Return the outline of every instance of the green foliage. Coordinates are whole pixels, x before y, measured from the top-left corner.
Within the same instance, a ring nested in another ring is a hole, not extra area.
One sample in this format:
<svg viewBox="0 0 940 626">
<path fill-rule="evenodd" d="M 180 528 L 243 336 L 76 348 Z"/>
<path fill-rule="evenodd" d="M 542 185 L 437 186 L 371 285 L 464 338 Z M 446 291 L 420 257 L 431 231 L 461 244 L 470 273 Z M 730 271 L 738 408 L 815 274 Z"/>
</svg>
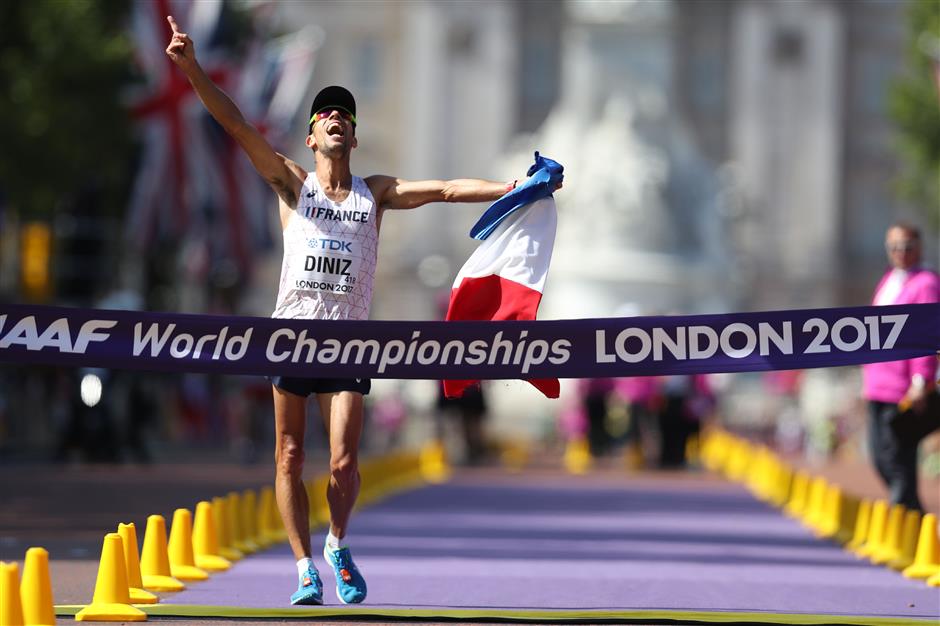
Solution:
<svg viewBox="0 0 940 626">
<path fill-rule="evenodd" d="M 900 131 L 899 145 L 904 161 L 899 183 L 902 196 L 924 207 L 933 226 L 940 225 L 940 100 L 933 59 L 928 52 L 932 47 L 935 54 L 940 54 L 940 3 L 936 0 L 912 0 L 909 6 L 909 38 L 907 52 L 907 73 L 893 88 L 890 101 L 890 111 Z"/>
<path fill-rule="evenodd" d="M 132 48 L 124 26 L 128 3 L 111 0 L 31 0 L 0 3 L 0 84 L 5 92 L 0 102 L 0 186 L 12 208 L 28 219 L 49 218 L 58 200 L 93 180 L 111 192 L 112 211 L 122 207 L 132 147 L 127 114 L 121 100 L 121 91 L 132 78 Z"/>
</svg>

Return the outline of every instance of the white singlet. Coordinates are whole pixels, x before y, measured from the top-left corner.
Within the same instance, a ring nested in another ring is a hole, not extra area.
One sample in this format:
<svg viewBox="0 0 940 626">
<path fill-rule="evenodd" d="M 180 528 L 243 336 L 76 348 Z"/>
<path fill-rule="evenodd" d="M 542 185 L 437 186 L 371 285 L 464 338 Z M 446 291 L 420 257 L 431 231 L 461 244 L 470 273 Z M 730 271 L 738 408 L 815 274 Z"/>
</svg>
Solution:
<svg viewBox="0 0 940 626">
<path fill-rule="evenodd" d="M 296 319 L 344 319 L 363 320 L 368 318 L 373 290 L 378 244 L 377 211 L 373 197 L 364 179 L 353 176 L 351 189 L 345 200 L 337 203 L 330 200 L 322 190 L 314 172 L 310 172 L 303 185 L 296 210 L 291 214 L 283 231 L 284 255 L 276 305 L 272 317 Z"/>
</svg>

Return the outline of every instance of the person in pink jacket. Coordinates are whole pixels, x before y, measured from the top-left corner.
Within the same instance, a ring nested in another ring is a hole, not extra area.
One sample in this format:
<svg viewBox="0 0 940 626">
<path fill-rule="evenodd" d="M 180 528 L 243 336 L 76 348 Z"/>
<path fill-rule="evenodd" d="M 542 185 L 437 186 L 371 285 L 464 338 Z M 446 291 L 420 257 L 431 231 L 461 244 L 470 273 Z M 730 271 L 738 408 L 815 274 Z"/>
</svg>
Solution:
<svg viewBox="0 0 940 626">
<path fill-rule="evenodd" d="M 933 355 L 907 360 L 869 364 L 863 367 L 864 396 L 869 405 L 869 449 L 877 471 L 888 488 L 891 504 L 899 503 L 910 509 L 923 511 L 917 488 L 917 450 L 919 442 L 940 424 L 940 408 L 935 387 L 937 360 Z M 886 248 L 891 267 L 884 275 L 876 288 L 873 300 L 874 306 L 940 302 L 940 275 L 921 266 L 921 237 L 918 229 L 910 224 L 897 223 L 889 227 L 886 236 Z"/>
</svg>

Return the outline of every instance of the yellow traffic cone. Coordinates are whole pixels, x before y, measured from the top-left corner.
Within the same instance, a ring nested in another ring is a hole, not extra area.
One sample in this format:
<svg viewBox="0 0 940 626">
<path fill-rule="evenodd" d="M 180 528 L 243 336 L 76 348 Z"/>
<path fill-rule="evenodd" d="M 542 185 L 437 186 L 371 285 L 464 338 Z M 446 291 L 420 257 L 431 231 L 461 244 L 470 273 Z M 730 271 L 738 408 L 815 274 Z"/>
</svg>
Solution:
<svg viewBox="0 0 940 626">
<path fill-rule="evenodd" d="M 261 489 L 257 510 L 255 511 L 256 517 L 256 524 L 258 532 L 258 537 L 263 539 L 266 546 L 274 545 L 277 541 L 274 529 L 270 528 L 270 516 L 268 512 L 268 507 L 272 504 L 274 496 L 273 489 L 266 486 Z"/>
<path fill-rule="evenodd" d="M 216 530 L 216 536 L 218 543 L 218 554 L 232 562 L 240 560 L 245 556 L 232 545 L 232 539 L 230 532 L 226 499 L 221 497 L 214 497 L 212 500 L 212 506 L 213 518 Z"/>
<path fill-rule="evenodd" d="M 779 508 L 784 507 L 790 497 L 794 479 L 794 473 L 792 469 L 781 461 L 778 460 L 774 488 L 771 497 L 771 503 Z"/>
<path fill-rule="evenodd" d="M 500 460 L 504 469 L 512 473 L 518 473 L 522 471 L 528 462 L 530 454 L 528 441 L 522 440 L 516 440 L 514 441 L 507 441 L 502 447 L 500 453 Z M 628 453 L 625 453 L 625 464 L 628 470 L 631 469 L 630 464 L 626 457 Z M 631 449 L 629 445 L 625 449 L 627 450 Z"/>
<path fill-rule="evenodd" d="M 900 550 L 902 526 L 906 508 L 900 504 L 896 504 L 891 507 L 884 533 L 880 549 L 871 554 L 869 559 L 873 564 L 880 565 L 885 564 L 897 557 Z"/>
<path fill-rule="evenodd" d="M 888 504 L 883 500 L 876 500 L 872 506 L 872 509 L 867 538 L 864 544 L 857 549 L 854 553 L 860 558 L 867 559 L 881 549 L 885 528 L 888 511 Z"/>
<path fill-rule="evenodd" d="M 227 571 L 231 566 L 231 562 L 219 555 L 217 539 L 215 532 L 215 523 L 213 519 L 213 507 L 208 501 L 202 501 L 197 504 L 193 528 L 193 548 L 196 567 L 210 572 Z"/>
<path fill-rule="evenodd" d="M 747 477 L 754 461 L 756 460 L 756 452 L 751 443 L 743 439 L 736 439 L 734 444 L 727 464 L 725 470 L 726 476 L 729 480 L 740 483 L 744 481 Z"/>
<path fill-rule="evenodd" d="M 25 623 L 36 626 L 52 626 L 56 624 L 49 568 L 48 552 L 39 546 L 27 549 L 20 589 L 20 594 L 23 613 Z M 0 623 L 6 624 L 0 618 Z"/>
<path fill-rule="evenodd" d="M 241 498 L 239 493 L 232 491 L 227 494 L 226 499 L 226 512 L 228 516 L 229 524 L 229 530 L 232 540 L 233 547 L 245 555 L 256 552 L 258 549 L 257 545 L 249 541 L 246 533 L 247 529 L 243 526 Z"/>
<path fill-rule="evenodd" d="M 143 621 L 147 619 L 146 613 L 131 605 L 126 570 L 123 541 L 119 533 L 108 533 L 104 539 L 95 588 L 92 603 L 80 610 L 75 616 L 76 621 Z"/>
<path fill-rule="evenodd" d="M 19 568 L 17 563 L 0 562 L 0 624 L 7 626 L 23 626 L 24 618 L 21 597 L 19 575 Z"/>
<path fill-rule="evenodd" d="M 359 461 L 360 489 L 356 504 L 357 509 L 371 504 L 382 498 L 385 494 L 386 490 L 384 482 L 381 476 L 381 472 L 378 462 L 374 459 Z M 309 503 L 313 486 L 312 481 L 308 481 L 306 485 Z M 310 517 L 312 518 L 316 515 L 311 508 L 310 513 Z M 311 525 L 316 522 L 311 519 Z"/>
<path fill-rule="evenodd" d="M 587 440 L 582 437 L 578 437 L 569 441 L 566 446 L 563 457 L 563 463 L 566 470 L 570 473 L 576 475 L 582 475 L 586 473 L 590 470 L 592 463 L 592 458 Z"/>
<path fill-rule="evenodd" d="M 257 502 L 257 495 L 255 491 L 250 489 L 242 492 L 241 505 L 242 523 L 248 538 L 260 551 L 268 546 L 267 539 L 260 534 L 258 527 Z"/>
<path fill-rule="evenodd" d="M 324 472 L 315 476 L 311 481 L 310 500 L 309 499 L 310 510 L 314 515 L 318 525 L 326 525 L 330 524 L 331 517 L 327 497 L 327 493 L 330 477 L 328 473 Z M 389 475 L 389 479 L 394 478 Z"/>
<path fill-rule="evenodd" d="M 854 496 L 844 493 L 839 485 L 831 484 L 828 495 L 828 507 L 826 523 L 823 530 L 826 537 L 830 538 L 840 544 L 847 544 L 852 538 L 859 507 L 859 500 Z"/>
<path fill-rule="evenodd" d="M 118 532 L 122 539 L 130 598 L 132 604 L 154 604 L 158 602 L 159 598 L 143 588 L 135 525 L 133 523 L 127 524 L 119 523 Z"/>
<path fill-rule="evenodd" d="M 891 568 L 898 571 L 902 571 L 913 563 L 916 550 L 918 536 L 921 523 L 921 515 L 919 511 L 911 510 L 906 513 L 902 527 L 900 550 L 898 556 L 891 560 L 887 565 Z"/>
<path fill-rule="evenodd" d="M 165 519 L 159 515 L 152 515 L 148 517 L 140 565 L 144 589 L 156 591 L 169 592 L 181 591 L 185 589 L 185 585 L 172 576 L 169 561 Z"/>
<path fill-rule="evenodd" d="M 818 476 L 811 481 L 809 491 L 808 504 L 804 512 L 803 523 L 815 531 L 820 527 L 820 520 L 825 514 L 824 510 L 825 508 L 826 495 L 828 491 L 828 483 L 822 476 Z"/>
<path fill-rule="evenodd" d="M 854 531 L 852 538 L 844 548 L 849 551 L 854 551 L 864 544 L 867 537 L 869 522 L 870 524 L 872 504 L 869 499 L 863 499 L 859 505 Z"/>
<path fill-rule="evenodd" d="M 789 516 L 795 518 L 801 517 L 806 507 L 807 499 L 809 491 L 810 476 L 804 471 L 797 471 L 794 475 L 790 496 L 783 511 Z"/>
<path fill-rule="evenodd" d="M 267 523 L 272 535 L 278 544 L 287 540 L 287 534 L 284 526 L 273 490 L 271 498 L 267 500 L 268 506 L 266 513 L 268 517 Z"/>
<path fill-rule="evenodd" d="M 430 483 L 437 484 L 445 482 L 450 478 L 451 472 L 447 458 L 446 450 L 442 442 L 438 440 L 432 440 L 425 445 L 421 450 L 420 458 L 421 462 L 421 472 L 425 479 Z"/>
<path fill-rule="evenodd" d="M 940 545 L 938 545 L 938 524 L 936 514 L 926 514 L 922 518 L 915 556 L 912 564 L 903 570 L 903 576 L 914 579 L 928 579 L 935 575 L 940 573 Z"/>
<path fill-rule="evenodd" d="M 203 581 L 209 579 L 209 574 L 195 565 L 195 559 L 193 549 L 193 542 L 192 519 L 190 511 L 184 508 L 175 509 L 168 544 L 168 554 L 171 575 L 175 578 L 182 581 Z"/>
</svg>

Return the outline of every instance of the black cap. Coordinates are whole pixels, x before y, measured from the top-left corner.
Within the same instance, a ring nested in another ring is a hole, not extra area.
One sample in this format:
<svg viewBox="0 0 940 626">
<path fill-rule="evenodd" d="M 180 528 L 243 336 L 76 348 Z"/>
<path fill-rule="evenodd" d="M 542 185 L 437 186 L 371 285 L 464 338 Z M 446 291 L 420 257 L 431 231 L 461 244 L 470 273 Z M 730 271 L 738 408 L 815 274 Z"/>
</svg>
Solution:
<svg viewBox="0 0 940 626">
<path fill-rule="evenodd" d="M 314 99 L 310 111 L 310 120 L 318 112 L 327 108 L 338 108 L 347 111 L 355 118 L 356 114 L 356 104 L 353 96 L 350 91 L 341 86 L 333 85 L 321 89 Z"/>
</svg>

